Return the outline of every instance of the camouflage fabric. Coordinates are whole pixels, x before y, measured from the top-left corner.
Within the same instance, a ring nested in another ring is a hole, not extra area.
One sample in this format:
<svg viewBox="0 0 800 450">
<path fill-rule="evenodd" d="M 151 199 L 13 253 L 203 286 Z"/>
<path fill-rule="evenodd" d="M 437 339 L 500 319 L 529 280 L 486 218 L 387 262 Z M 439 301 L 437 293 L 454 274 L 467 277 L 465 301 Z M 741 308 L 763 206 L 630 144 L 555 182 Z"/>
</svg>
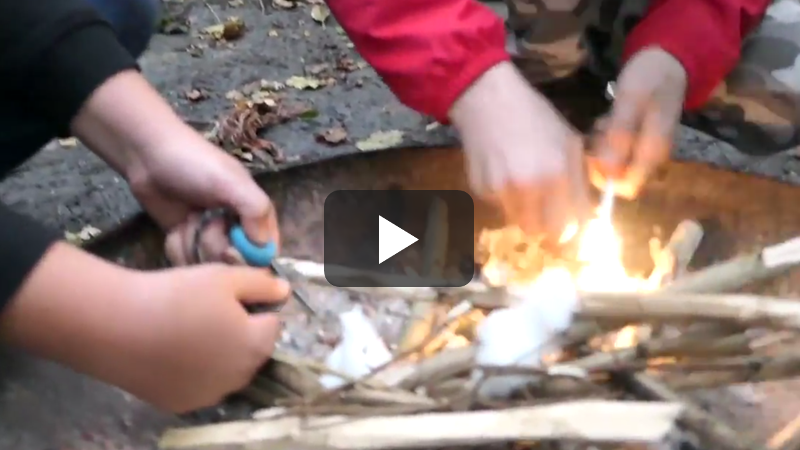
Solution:
<svg viewBox="0 0 800 450">
<path fill-rule="evenodd" d="M 800 0 L 776 0 L 769 8 L 759 28 L 744 40 L 740 62 L 701 110 L 685 114 L 683 123 L 727 142 L 744 152 L 757 155 L 766 155 L 800 146 Z M 582 66 L 606 81 L 612 81 L 620 69 L 620 58 L 625 38 L 645 13 L 648 0 L 506 0 L 509 10 L 508 27 L 510 32 L 509 49 L 518 65 L 534 85 L 569 76 Z"/>
</svg>

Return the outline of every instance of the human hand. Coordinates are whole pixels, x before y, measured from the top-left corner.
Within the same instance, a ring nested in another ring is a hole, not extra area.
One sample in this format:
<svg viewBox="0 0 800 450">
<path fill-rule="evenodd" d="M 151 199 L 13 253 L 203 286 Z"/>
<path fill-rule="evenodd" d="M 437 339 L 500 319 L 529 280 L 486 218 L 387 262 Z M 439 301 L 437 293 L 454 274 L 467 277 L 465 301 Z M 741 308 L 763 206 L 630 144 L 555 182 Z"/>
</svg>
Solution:
<svg viewBox="0 0 800 450">
<path fill-rule="evenodd" d="M 272 354 L 280 328 L 280 319 L 275 313 L 248 314 L 242 304 L 286 302 L 290 288 L 286 282 L 261 269 L 211 264 L 147 272 L 135 271 L 109 263 L 66 243 L 55 243 L 44 255 L 0 316 L 0 334 L 6 344 L 19 347 L 121 388 L 165 410 L 183 412 L 215 404 L 226 395 L 243 387 Z"/>
<path fill-rule="evenodd" d="M 598 188 L 605 186 L 607 179 L 613 179 L 617 195 L 629 198 L 635 197 L 650 174 L 661 164 L 669 159 L 671 146 L 680 121 L 687 84 L 687 75 L 680 62 L 668 53 L 658 48 L 644 49 L 632 57 L 622 70 L 617 80 L 614 104 L 610 115 L 598 125 L 599 136 L 596 140 L 595 157 L 589 158 L 591 182 Z"/>
<path fill-rule="evenodd" d="M 247 235 L 254 243 L 262 245 L 272 241 L 279 245 L 277 218 L 269 199 L 239 162 L 213 145 L 181 120 L 172 109 L 138 72 L 127 71 L 118 74 L 106 81 L 93 93 L 71 124 L 73 131 L 86 144 L 126 178 L 134 194 L 146 210 L 168 233 L 168 255 L 174 264 L 183 265 L 192 262 L 191 251 L 194 229 L 197 224 L 193 217 L 205 209 L 223 207 L 237 214 Z M 231 249 L 221 220 L 205 229 L 201 239 L 201 252 L 204 260 L 230 262 Z"/>
<path fill-rule="evenodd" d="M 115 372 L 117 385 L 160 408 L 175 412 L 183 412 L 217 404 L 227 395 L 246 386 L 255 374 L 271 356 L 280 333 L 279 315 L 266 313 L 248 314 L 241 304 L 269 303 L 285 301 L 290 293 L 289 283 L 270 275 L 267 271 L 249 268 L 218 265 L 203 265 L 140 275 L 147 295 L 146 315 L 134 319 L 141 320 L 138 337 L 131 340 L 128 354 L 138 355 L 127 362 L 130 366 Z"/>
<path fill-rule="evenodd" d="M 255 242 L 264 244 L 270 241 L 279 243 L 277 217 L 268 196 L 255 182 L 246 168 L 232 157 L 213 145 L 192 129 L 183 135 L 177 134 L 174 139 L 162 142 L 160 146 L 142 152 L 140 165 L 127 173 L 132 191 L 142 205 L 169 233 L 166 244 L 167 255 L 175 265 L 193 264 L 192 246 L 199 213 L 207 208 L 226 207 L 237 214 L 249 238 Z M 201 238 L 201 252 L 204 260 L 236 262 L 221 220 L 209 224 Z"/>
<path fill-rule="evenodd" d="M 585 219 L 589 211 L 588 189 L 582 157 L 582 139 L 566 122 L 544 97 L 534 91 L 510 63 L 501 63 L 488 71 L 455 102 L 450 114 L 452 122 L 460 132 L 466 156 L 468 176 L 474 192 L 502 208 L 508 222 L 517 224 L 530 236 L 542 235 L 557 240 L 570 222 Z"/>
</svg>

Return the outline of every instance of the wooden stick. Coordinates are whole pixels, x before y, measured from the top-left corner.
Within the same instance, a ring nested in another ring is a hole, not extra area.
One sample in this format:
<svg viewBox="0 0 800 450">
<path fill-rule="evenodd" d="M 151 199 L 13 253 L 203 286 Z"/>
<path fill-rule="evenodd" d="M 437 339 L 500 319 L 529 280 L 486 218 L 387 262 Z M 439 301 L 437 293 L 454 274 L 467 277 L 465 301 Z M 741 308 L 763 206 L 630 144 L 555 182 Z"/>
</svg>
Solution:
<svg viewBox="0 0 800 450">
<path fill-rule="evenodd" d="M 763 450 L 762 448 L 753 444 L 750 439 L 745 439 L 738 433 L 731 428 L 688 400 L 672 391 L 661 383 L 644 374 L 629 375 L 631 387 L 639 393 L 658 401 L 664 401 L 680 403 L 685 407 L 679 419 L 680 424 L 698 435 L 704 445 L 704 448 L 726 450 Z"/>
<path fill-rule="evenodd" d="M 688 386 L 717 386 L 748 382 L 762 382 L 795 377 L 800 375 L 800 352 L 796 350 L 791 350 L 755 361 L 751 366 L 736 370 L 709 372 L 695 372 L 683 374 L 678 378 L 669 382 L 678 389 L 684 389 Z"/>
<path fill-rule="evenodd" d="M 649 278 L 649 283 L 654 286 L 662 286 L 684 275 L 703 237 L 704 233 L 702 226 L 694 220 L 684 220 L 675 229 L 668 242 L 654 258 L 654 269 Z"/>
<path fill-rule="evenodd" d="M 772 450 L 797 450 L 800 446 L 800 413 L 798 415 L 772 436 L 767 443 L 767 447 Z"/>
<path fill-rule="evenodd" d="M 356 419 L 338 416 L 320 417 L 287 417 L 273 420 L 233 422 L 190 428 L 168 430 L 159 443 L 160 449 L 176 449 L 196 447 L 228 445 L 251 449 L 273 449 L 277 444 L 319 446 L 337 449 L 372 450 L 382 449 L 448 447 L 460 445 L 474 446 L 492 443 L 522 440 L 549 440 L 564 439 L 597 442 L 631 442 L 652 443 L 661 441 L 671 429 L 683 409 L 679 403 L 647 402 L 595 401 L 589 400 L 498 410 L 375 417 Z"/>
<path fill-rule="evenodd" d="M 690 292 L 694 293 L 727 292 L 737 290 L 754 282 L 778 276 L 790 270 L 800 264 L 800 236 L 778 244 L 769 246 L 758 252 L 751 254 L 737 257 L 690 274 L 664 287 L 660 292 Z"/>
<path fill-rule="evenodd" d="M 719 320 L 743 326 L 762 326 L 795 330 L 800 329 L 800 301 L 752 295 L 725 295 L 674 293 L 665 292 L 657 294 L 637 293 L 587 293 L 582 295 L 578 312 L 579 317 L 595 319 L 616 319 L 631 322 L 652 321 L 684 321 Z"/>
<path fill-rule="evenodd" d="M 571 361 L 566 361 L 562 365 L 576 367 L 588 371 L 594 371 L 604 369 L 610 369 L 620 365 L 634 361 L 639 358 L 653 358 L 669 356 L 685 355 L 704 356 L 713 355 L 717 356 L 740 355 L 749 351 L 749 336 L 741 334 L 725 337 L 701 330 L 697 332 L 689 331 L 677 337 L 662 337 L 641 343 L 635 347 L 622 348 L 607 352 L 600 352 Z"/>
<path fill-rule="evenodd" d="M 422 271 L 421 276 L 426 277 L 442 277 L 444 272 L 444 265 L 446 261 L 448 245 L 448 209 L 446 204 L 440 197 L 435 197 L 429 209 L 424 241 L 426 246 L 423 252 Z M 411 316 L 406 324 L 396 351 L 401 354 L 411 348 L 417 347 L 433 330 L 440 312 L 431 302 L 414 302 L 411 306 Z"/>
</svg>

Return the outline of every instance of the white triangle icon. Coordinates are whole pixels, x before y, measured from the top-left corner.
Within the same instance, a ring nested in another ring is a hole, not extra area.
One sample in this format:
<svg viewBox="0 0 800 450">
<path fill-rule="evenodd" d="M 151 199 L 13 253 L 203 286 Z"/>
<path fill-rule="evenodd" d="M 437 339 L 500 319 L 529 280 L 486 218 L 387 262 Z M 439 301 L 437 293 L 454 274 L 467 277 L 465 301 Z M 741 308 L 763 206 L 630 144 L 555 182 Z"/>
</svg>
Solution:
<svg viewBox="0 0 800 450">
<path fill-rule="evenodd" d="M 378 263 L 380 264 L 401 251 L 418 241 L 418 239 L 396 225 L 379 215 L 379 259 Z"/>
</svg>

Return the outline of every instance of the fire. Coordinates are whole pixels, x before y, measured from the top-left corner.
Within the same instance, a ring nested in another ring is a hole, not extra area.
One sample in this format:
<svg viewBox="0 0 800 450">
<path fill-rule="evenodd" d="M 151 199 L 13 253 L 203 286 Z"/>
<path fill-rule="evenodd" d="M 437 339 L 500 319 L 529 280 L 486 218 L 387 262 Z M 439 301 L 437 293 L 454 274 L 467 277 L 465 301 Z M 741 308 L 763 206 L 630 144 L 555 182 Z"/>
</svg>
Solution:
<svg viewBox="0 0 800 450">
<path fill-rule="evenodd" d="M 601 206 L 594 217 L 580 229 L 574 224 L 567 227 L 561 237 L 562 242 L 577 238 L 578 248 L 577 259 L 581 266 L 571 274 L 578 291 L 591 292 L 630 292 L 650 290 L 658 288 L 644 278 L 630 275 L 622 263 L 622 240 L 612 224 L 610 210 Z M 516 267 L 520 266 L 518 260 L 509 265 L 507 252 L 496 251 L 499 240 L 496 236 L 488 242 L 496 245 L 488 250 L 489 258 L 484 267 L 483 273 L 489 283 L 496 285 L 507 285 L 514 277 L 508 273 L 516 274 Z M 620 330 L 609 344 L 616 348 L 632 346 L 638 341 L 638 327 L 631 325 Z M 545 265 L 538 273 L 539 277 L 546 276 L 552 271 L 561 271 L 565 269 L 557 265 L 549 266 Z M 517 281 L 514 286 L 524 287 L 524 283 Z M 528 283 L 532 283 L 536 278 L 528 279 Z"/>
</svg>

